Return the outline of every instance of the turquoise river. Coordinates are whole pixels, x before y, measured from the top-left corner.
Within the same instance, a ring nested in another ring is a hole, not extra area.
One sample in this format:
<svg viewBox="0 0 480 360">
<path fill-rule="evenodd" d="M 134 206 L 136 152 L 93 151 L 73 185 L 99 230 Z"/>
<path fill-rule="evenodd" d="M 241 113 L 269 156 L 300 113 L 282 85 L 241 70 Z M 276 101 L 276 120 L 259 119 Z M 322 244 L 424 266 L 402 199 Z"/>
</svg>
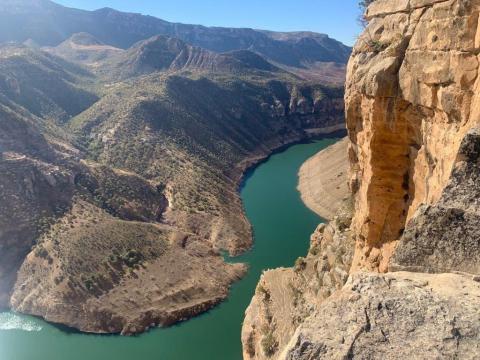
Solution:
<svg viewBox="0 0 480 360">
<path fill-rule="evenodd" d="M 248 173 L 241 191 L 246 213 L 254 229 L 255 244 L 251 251 L 230 261 L 249 263 L 249 272 L 245 278 L 233 285 L 229 299 L 210 311 L 198 317 L 167 329 L 158 329 L 136 337 L 107 336 L 89 335 L 66 331 L 36 318 L 21 316 L 11 313 L 0 313 L 0 360 L 170 360 L 241 360 L 242 354 L 240 335 L 244 313 L 251 299 L 260 276 L 263 270 L 284 266 L 292 266 L 296 258 L 307 253 L 310 234 L 322 220 L 304 205 L 297 190 L 297 173 L 302 163 L 319 151 L 334 143 L 336 139 L 323 139 L 304 144 L 293 145 L 284 151 L 274 154 L 266 161 Z"/>
</svg>

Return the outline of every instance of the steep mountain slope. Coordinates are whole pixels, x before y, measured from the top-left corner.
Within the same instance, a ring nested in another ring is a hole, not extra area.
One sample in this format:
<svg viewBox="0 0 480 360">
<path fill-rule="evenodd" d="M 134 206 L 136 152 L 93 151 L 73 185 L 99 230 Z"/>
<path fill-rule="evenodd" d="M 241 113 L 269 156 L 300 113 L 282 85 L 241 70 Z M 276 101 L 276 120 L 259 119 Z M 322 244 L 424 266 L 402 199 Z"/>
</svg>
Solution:
<svg viewBox="0 0 480 360">
<path fill-rule="evenodd" d="M 6 98 L 12 102 L 22 106 L 36 116 L 63 121 L 78 114 L 93 104 L 98 98 L 93 92 L 88 90 L 88 85 L 93 83 L 93 75 L 82 68 L 66 62 L 60 58 L 24 46 L 6 45 L 0 47 L 0 93 Z"/>
<path fill-rule="evenodd" d="M 265 71 L 274 72 L 280 70 L 257 54 L 247 50 L 241 50 L 223 54 L 214 53 L 199 47 L 192 46 L 176 38 L 160 35 L 141 41 L 124 51 L 111 56 L 102 63 L 100 63 L 95 71 L 109 78 L 118 79 L 124 79 L 147 74 L 158 71 L 173 71 L 184 70 L 218 72 L 228 73 L 238 75 L 248 75 L 255 71 Z"/>
<path fill-rule="evenodd" d="M 206 310 L 227 297 L 229 285 L 245 272 L 244 264 L 226 264 L 220 249 L 235 255 L 249 248 L 252 238 L 237 191 L 242 174 L 246 168 L 282 145 L 307 138 L 318 129 L 334 130 L 343 126 L 343 90 L 306 83 L 272 65 L 255 53 L 243 50 L 222 55 L 189 45 L 179 40 L 159 36 L 140 43 L 128 50 L 117 50 L 96 64 L 108 63 L 114 74 L 133 69 L 125 81 L 116 82 L 113 75 L 97 77 L 102 65 L 90 66 L 91 72 L 38 48 L 9 44 L 0 51 L 0 68 L 4 69 L 0 95 L 0 115 L 4 125 L 0 134 L 0 185 L 2 198 L 0 244 L 0 305 L 90 332 L 131 334 L 144 331 L 151 326 L 168 325 Z M 105 51 L 104 44 L 87 34 L 78 34 L 60 46 L 67 50 L 66 57 L 76 53 L 71 45 L 89 47 L 90 55 Z M 117 56 L 127 62 L 113 62 Z"/>
<path fill-rule="evenodd" d="M 345 61 L 350 55 L 351 49 L 343 46 L 339 46 L 338 42 L 332 40 L 327 35 L 310 32 L 282 32 L 260 31 L 275 41 L 286 43 L 277 50 L 268 43 L 254 43 L 252 50 L 256 51 L 276 62 L 290 66 L 297 67 L 303 67 L 311 64 L 315 62 L 322 62 L 345 63 Z"/>
<path fill-rule="evenodd" d="M 445 0 L 402 1 L 374 0 L 367 10 L 368 27 L 358 40 L 349 63 L 346 96 L 347 124 L 350 138 L 349 155 L 351 170 L 349 183 L 353 198 L 353 210 L 340 212 L 329 225 L 319 227 L 312 237 L 311 250 L 307 257 L 298 261 L 294 269 L 270 271 L 263 276 L 246 316 L 243 331 L 244 354 L 246 359 L 297 359 L 342 358 L 356 359 L 451 358 L 473 359 L 479 357 L 480 319 L 477 309 L 479 303 L 479 205 L 478 201 L 480 148 L 478 105 L 478 21 L 480 6 L 479 1 Z M 288 314 L 299 315 L 292 318 L 282 311 L 282 304 L 289 304 Z M 290 295 L 282 287 L 292 289 Z"/>
<path fill-rule="evenodd" d="M 166 325 L 184 316 L 191 316 L 223 299 L 230 283 L 242 274 L 242 265 L 226 265 L 220 256 L 208 247 L 184 245 L 183 239 L 196 240 L 195 234 L 186 234 L 160 222 L 168 203 L 161 189 L 135 174 L 84 161 L 78 161 L 78 157 L 55 151 L 56 143 L 52 143 L 42 135 L 40 129 L 25 116 L 2 112 L 3 129 L 0 145 L 2 150 L 1 177 L 2 198 L 0 243 L 2 247 L 2 258 L 0 272 L 1 306 L 10 306 L 19 311 L 38 315 L 54 322 L 67 324 L 85 331 L 130 333 L 142 331 L 153 323 Z M 126 293 L 139 290 L 143 295 L 132 302 Z M 172 260 L 180 270 L 169 276 Z M 159 309 L 154 314 L 146 309 Z M 157 294 L 170 294 L 162 298 Z"/>
<path fill-rule="evenodd" d="M 171 23 L 149 16 L 121 12 L 106 8 L 91 12 L 63 7 L 48 0 L 5 0 L 0 9 L 0 42 L 12 41 L 23 42 L 30 39 L 42 46 L 56 46 L 74 34 L 84 32 L 91 34 L 105 44 L 119 48 L 128 48 L 137 42 L 158 35 L 164 35 L 178 38 L 190 44 L 215 52 L 222 53 L 237 50 L 250 50 L 258 53 L 278 64 L 294 68 L 313 69 L 312 73 L 320 73 L 317 68 L 334 63 L 344 66 L 352 49 L 325 35 L 305 32 L 287 33 L 278 33 L 245 29 L 221 28 Z M 342 82 L 341 76 L 334 81 Z"/>
<path fill-rule="evenodd" d="M 1 250 L 0 275 L 0 306 L 4 308 L 8 304 L 10 292 L 16 277 L 16 273 L 26 255 L 34 244 L 38 233 L 39 221 L 43 210 L 47 217 L 54 212 L 54 206 L 50 206 L 43 191 L 35 191 L 49 184 L 46 175 L 48 170 L 52 170 L 50 175 L 53 179 L 56 173 L 48 165 L 55 157 L 55 153 L 40 132 L 36 119 L 21 113 L 16 113 L 4 105 L 0 105 L 0 113 L 2 121 L 2 130 L 0 134 L 0 148 L 1 154 L 0 165 L 2 173 L 0 180 L 2 190 L 1 195 L 0 222 L 1 226 L 0 237 Z M 69 195 L 62 195 L 62 187 L 58 186 L 58 191 L 52 191 L 49 198 L 54 199 L 56 206 L 61 206 Z M 37 185 L 33 190 L 32 181 L 35 177 Z"/>
<path fill-rule="evenodd" d="M 209 217 L 213 215 L 217 220 L 213 221 L 212 240 L 216 246 L 225 248 L 235 253 L 249 246 L 248 227 L 244 218 L 237 215 L 241 212 L 241 204 L 236 192 L 225 192 L 226 188 L 235 187 L 245 167 L 245 159 L 257 156 L 264 156 L 280 145 L 303 137 L 306 129 L 333 126 L 341 123 L 341 91 L 321 87 L 303 86 L 273 77 L 247 80 L 236 79 L 233 75 L 175 73 L 171 74 L 155 74 L 135 80 L 127 85 L 118 86 L 114 93 L 105 97 L 84 113 L 72 120 L 71 127 L 85 140 L 91 155 L 98 161 L 134 171 L 166 187 L 171 208 L 182 212 L 181 218 L 193 211 L 188 217 L 199 218 L 188 226 L 204 221 L 203 230 L 208 230 Z"/>
</svg>

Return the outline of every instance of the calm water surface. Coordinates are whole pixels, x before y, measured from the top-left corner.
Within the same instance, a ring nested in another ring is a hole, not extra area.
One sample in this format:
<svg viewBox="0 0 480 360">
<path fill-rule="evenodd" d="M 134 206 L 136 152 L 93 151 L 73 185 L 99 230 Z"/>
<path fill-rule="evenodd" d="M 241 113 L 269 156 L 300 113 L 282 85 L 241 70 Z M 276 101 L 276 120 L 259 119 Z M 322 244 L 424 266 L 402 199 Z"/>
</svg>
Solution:
<svg viewBox="0 0 480 360">
<path fill-rule="evenodd" d="M 247 215 L 253 226 L 255 238 L 254 248 L 249 252 L 231 261 L 249 263 L 249 272 L 245 278 L 233 286 L 228 300 L 206 314 L 171 328 L 155 330 L 137 337 L 105 336 L 89 335 L 67 332 L 35 318 L 7 313 L 0 313 L 0 360 L 177 360 L 241 360 L 242 354 L 240 335 L 242 322 L 245 310 L 251 299 L 260 276 L 263 270 L 283 266 L 292 266 L 296 258 L 306 254 L 310 235 L 321 220 L 318 216 L 305 207 L 297 190 L 297 173 L 302 163 L 320 150 L 334 143 L 335 139 L 324 139 L 305 144 L 293 145 L 283 152 L 273 155 L 269 160 L 258 167 L 248 176 L 241 192 Z"/>
</svg>

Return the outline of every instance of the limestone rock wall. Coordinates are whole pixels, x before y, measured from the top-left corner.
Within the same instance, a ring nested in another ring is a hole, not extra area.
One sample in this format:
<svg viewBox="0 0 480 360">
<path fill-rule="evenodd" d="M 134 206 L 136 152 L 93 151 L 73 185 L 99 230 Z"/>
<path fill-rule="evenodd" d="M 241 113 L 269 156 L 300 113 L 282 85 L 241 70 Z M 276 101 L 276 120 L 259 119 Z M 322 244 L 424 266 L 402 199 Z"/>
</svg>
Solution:
<svg viewBox="0 0 480 360">
<path fill-rule="evenodd" d="M 355 196 L 355 209 L 352 229 L 357 245 L 352 270 L 365 269 L 375 271 L 387 271 L 389 259 L 408 222 L 421 204 L 432 204 L 439 200 L 451 174 L 461 142 L 466 132 L 479 121 L 480 97 L 478 76 L 480 37 L 478 30 L 478 16 L 480 1 L 470 0 L 413 0 L 396 1 L 376 0 L 367 11 L 369 24 L 355 46 L 348 68 L 346 91 L 347 124 L 351 142 L 349 153 L 351 164 L 350 186 Z"/>
</svg>

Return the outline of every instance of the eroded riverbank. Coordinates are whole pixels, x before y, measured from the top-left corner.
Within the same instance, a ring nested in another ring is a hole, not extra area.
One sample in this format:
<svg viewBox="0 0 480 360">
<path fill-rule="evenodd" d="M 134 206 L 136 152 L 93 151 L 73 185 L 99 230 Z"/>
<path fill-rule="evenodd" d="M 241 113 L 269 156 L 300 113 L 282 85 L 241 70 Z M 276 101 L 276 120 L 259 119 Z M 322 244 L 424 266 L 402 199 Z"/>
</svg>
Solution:
<svg viewBox="0 0 480 360">
<path fill-rule="evenodd" d="M 334 219 L 333 218 L 341 206 L 344 198 L 348 195 L 348 139 L 344 138 L 335 144 L 323 150 L 307 160 L 300 169 L 299 174 L 299 182 L 298 189 L 304 202 L 309 208 L 320 216 L 328 220 Z"/>
</svg>

